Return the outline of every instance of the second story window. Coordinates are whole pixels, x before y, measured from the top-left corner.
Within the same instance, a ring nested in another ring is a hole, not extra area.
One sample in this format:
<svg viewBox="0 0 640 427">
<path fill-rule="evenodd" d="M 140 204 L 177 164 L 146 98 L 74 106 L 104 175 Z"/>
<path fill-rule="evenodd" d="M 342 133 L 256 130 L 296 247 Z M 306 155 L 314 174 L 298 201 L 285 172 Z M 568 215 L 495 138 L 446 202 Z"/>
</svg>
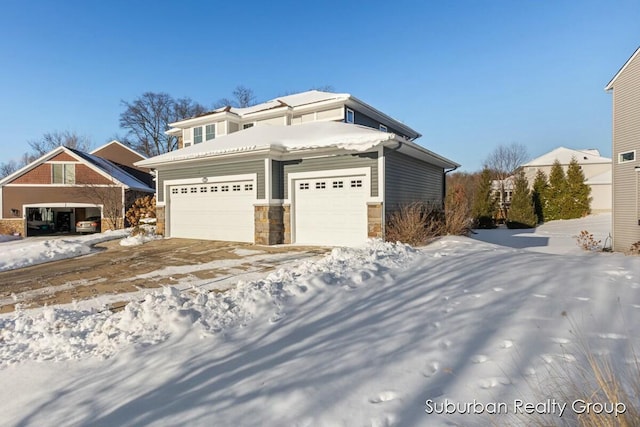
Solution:
<svg viewBox="0 0 640 427">
<path fill-rule="evenodd" d="M 247 129 L 253 127 L 254 125 L 254 123 L 246 123 L 243 125 L 243 129 Z"/>
<path fill-rule="evenodd" d="M 211 125 L 206 125 L 206 128 L 205 137 L 207 141 L 210 140 L 215 139 L 216 133 L 216 125 L 214 124 L 209 124 Z"/>
<path fill-rule="evenodd" d="M 388 131 L 386 126 L 381 124 L 379 126 L 379 130 L 383 132 L 387 132 Z"/>
<path fill-rule="evenodd" d="M 52 184 L 75 184 L 75 164 L 71 163 L 65 164 L 52 164 Z"/>
<path fill-rule="evenodd" d="M 345 119 L 346 123 L 354 123 L 355 115 L 354 116 L 354 111 L 348 108 L 346 110 L 346 115 Z"/>
<path fill-rule="evenodd" d="M 202 127 L 196 127 L 194 128 L 193 129 L 193 143 L 196 144 L 201 143 L 203 139 Z"/>
<path fill-rule="evenodd" d="M 634 161 L 635 159 L 635 150 L 631 151 L 625 152 L 619 154 L 619 158 L 618 162 L 621 163 Z"/>
</svg>

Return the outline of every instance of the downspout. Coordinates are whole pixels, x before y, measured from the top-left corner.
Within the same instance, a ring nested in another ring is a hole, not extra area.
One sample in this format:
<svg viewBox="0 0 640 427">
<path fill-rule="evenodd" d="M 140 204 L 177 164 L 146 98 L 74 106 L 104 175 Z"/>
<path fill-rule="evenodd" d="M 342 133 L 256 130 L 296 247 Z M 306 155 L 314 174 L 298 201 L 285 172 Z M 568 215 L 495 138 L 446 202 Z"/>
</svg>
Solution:
<svg viewBox="0 0 640 427">
<path fill-rule="evenodd" d="M 452 168 L 444 171 L 444 177 L 442 185 L 442 204 L 443 210 L 445 206 L 446 194 L 446 175 L 451 172 L 455 171 L 459 166 L 456 166 Z"/>
</svg>

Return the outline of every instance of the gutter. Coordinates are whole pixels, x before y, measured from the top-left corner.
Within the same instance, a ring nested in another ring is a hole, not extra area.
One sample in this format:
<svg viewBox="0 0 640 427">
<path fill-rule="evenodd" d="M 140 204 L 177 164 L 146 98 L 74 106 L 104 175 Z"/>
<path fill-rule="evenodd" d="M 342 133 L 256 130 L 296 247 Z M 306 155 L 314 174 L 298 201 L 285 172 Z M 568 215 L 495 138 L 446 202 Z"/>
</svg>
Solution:
<svg viewBox="0 0 640 427">
<path fill-rule="evenodd" d="M 444 178 L 442 184 L 442 204 L 444 209 L 444 205 L 445 207 L 446 193 L 447 188 L 446 185 L 446 175 L 456 170 L 461 166 L 457 165 L 447 170 L 445 169 L 443 174 Z"/>
</svg>

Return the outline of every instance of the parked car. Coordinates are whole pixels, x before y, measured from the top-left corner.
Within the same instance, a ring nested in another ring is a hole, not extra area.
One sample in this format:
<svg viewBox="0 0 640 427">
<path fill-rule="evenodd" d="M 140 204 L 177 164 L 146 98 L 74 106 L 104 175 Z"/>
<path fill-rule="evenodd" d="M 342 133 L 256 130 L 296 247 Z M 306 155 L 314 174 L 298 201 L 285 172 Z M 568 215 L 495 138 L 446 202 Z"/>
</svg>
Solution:
<svg viewBox="0 0 640 427">
<path fill-rule="evenodd" d="M 82 221 L 78 221 L 76 224 L 76 232 L 83 233 L 97 233 L 101 231 L 101 218 L 98 216 L 89 217 Z"/>
</svg>

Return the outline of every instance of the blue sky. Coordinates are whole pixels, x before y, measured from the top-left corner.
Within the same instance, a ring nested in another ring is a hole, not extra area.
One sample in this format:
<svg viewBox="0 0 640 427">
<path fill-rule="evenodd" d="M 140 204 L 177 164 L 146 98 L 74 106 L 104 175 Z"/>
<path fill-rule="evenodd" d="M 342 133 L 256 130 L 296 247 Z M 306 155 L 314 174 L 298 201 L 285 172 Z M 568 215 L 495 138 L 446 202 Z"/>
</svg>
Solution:
<svg viewBox="0 0 640 427">
<path fill-rule="evenodd" d="M 420 144 L 463 165 L 464 171 L 478 170 L 489 153 L 499 144 L 522 143 L 533 158 L 561 145 L 571 148 L 598 148 L 605 156 L 611 156 L 611 97 L 602 89 L 640 44 L 640 2 L 634 1 L 378 1 L 279 1 L 209 2 L 125 1 L 8 1 L 3 2 L 0 32 L 0 162 L 16 159 L 29 148 L 27 143 L 47 132 L 69 130 L 88 136 L 96 147 L 123 133 L 119 126 L 122 100 L 131 101 L 146 91 L 166 92 L 177 98 L 186 96 L 208 106 L 220 98 L 229 96 L 238 84 L 254 89 L 258 101 L 327 84 L 339 92 L 348 92 L 421 132 Z"/>
</svg>

